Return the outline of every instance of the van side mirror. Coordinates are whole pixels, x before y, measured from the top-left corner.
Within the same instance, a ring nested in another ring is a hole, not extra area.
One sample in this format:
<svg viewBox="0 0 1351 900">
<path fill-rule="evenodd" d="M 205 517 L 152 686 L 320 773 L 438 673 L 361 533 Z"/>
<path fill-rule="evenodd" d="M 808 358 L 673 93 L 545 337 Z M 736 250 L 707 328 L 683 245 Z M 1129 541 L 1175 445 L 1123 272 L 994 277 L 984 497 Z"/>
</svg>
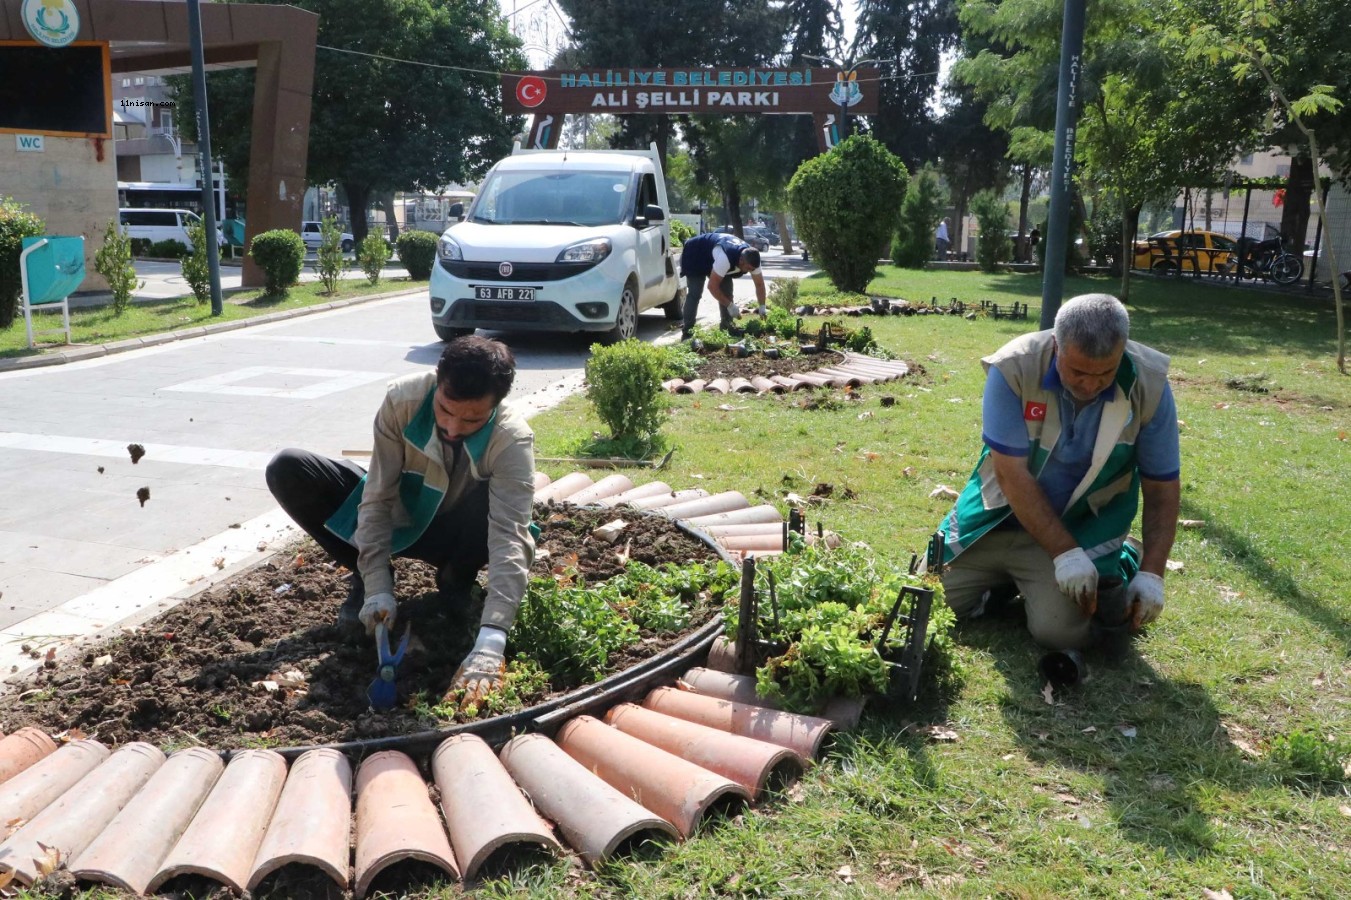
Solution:
<svg viewBox="0 0 1351 900">
<path fill-rule="evenodd" d="M 635 216 L 632 223 L 635 228 L 645 228 L 655 223 L 665 221 L 666 218 L 664 210 L 659 206 L 652 204 L 645 206 L 641 214 Z"/>
<path fill-rule="evenodd" d="M 464 217 L 464 203 L 456 202 L 449 207 L 448 216 L 461 221 Z"/>
</svg>

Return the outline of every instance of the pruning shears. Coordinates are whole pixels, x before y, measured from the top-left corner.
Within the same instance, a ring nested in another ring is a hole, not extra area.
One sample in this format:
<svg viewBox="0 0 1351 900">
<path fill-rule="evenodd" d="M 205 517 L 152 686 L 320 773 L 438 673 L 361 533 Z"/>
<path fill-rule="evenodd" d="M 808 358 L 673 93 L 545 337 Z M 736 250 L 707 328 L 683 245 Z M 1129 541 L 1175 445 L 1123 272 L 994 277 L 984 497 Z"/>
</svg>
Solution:
<svg viewBox="0 0 1351 900">
<path fill-rule="evenodd" d="M 376 676 L 369 685 L 367 692 L 370 705 L 376 709 L 388 709 L 395 706 L 397 695 L 395 680 L 398 667 L 404 657 L 410 640 L 411 624 L 407 625 L 395 651 L 391 652 L 389 642 L 389 629 L 383 621 L 376 624 L 375 634 L 378 663 Z"/>
</svg>

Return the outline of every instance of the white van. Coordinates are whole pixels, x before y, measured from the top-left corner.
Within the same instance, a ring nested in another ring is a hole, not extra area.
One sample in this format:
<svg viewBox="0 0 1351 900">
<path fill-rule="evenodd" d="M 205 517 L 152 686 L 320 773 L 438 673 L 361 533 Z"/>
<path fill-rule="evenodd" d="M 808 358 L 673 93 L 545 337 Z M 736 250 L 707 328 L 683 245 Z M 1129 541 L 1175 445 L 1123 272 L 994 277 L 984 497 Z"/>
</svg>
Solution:
<svg viewBox="0 0 1351 900">
<path fill-rule="evenodd" d="M 200 224 L 200 217 L 190 210 L 176 209 L 122 208 L 119 212 L 119 219 L 124 231 L 129 237 L 147 239 L 153 242 L 173 240 L 183 243 L 191 253 L 193 248 L 188 232 L 188 226 Z M 219 246 L 225 245 L 223 233 L 217 228 Z"/>
<path fill-rule="evenodd" d="M 668 200 L 656 145 L 645 151 L 516 150 L 490 170 L 464 220 L 450 226 L 440 238 L 429 290 L 434 330 L 443 341 L 482 328 L 510 331 L 566 331 L 603 332 L 611 341 L 635 337 L 639 312 L 660 306 L 670 321 L 680 320 L 684 296 L 674 264 L 666 212 Z"/>
</svg>

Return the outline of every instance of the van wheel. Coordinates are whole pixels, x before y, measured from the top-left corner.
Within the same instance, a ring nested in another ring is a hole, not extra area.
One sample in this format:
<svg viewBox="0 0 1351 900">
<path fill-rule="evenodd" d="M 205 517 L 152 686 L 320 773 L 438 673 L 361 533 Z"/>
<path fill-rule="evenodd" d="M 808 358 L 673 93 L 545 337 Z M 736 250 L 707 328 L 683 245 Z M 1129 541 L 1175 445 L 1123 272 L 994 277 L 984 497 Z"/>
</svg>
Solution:
<svg viewBox="0 0 1351 900">
<path fill-rule="evenodd" d="M 625 286 L 620 298 L 614 327 L 606 335 L 606 342 L 615 343 L 634 338 L 636 334 L 638 309 L 637 308 L 637 289 L 634 282 L 630 281 Z"/>
<path fill-rule="evenodd" d="M 669 322 L 682 321 L 684 303 L 686 298 L 686 292 L 684 288 L 678 288 L 673 299 L 662 305 L 661 308 L 664 312 L 665 320 Z"/>
<path fill-rule="evenodd" d="M 433 326 L 438 338 L 444 342 L 448 342 L 456 338 L 473 334 L 476 329 L 468 328 L 461 328 L 449 327 L 433 323 Z"/>
<path fill-rule="evenodd" d="M 343 240 L 341 243 L 341 248 L 342 252 L 347 253 L 351 252 L 353 249 L 353 240 Z"/>
</svg>

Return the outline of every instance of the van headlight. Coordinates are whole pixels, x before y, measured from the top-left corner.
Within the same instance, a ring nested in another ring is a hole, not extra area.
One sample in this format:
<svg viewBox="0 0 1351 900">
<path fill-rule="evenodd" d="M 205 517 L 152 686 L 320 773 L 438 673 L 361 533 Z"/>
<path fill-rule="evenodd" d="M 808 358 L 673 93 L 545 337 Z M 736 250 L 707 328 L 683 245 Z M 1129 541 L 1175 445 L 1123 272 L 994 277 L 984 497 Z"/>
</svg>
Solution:
<svg viewBox="0 0 1351 900">
<path fill-rule="evenodd" d="M 578 243 L 565 248 L 556 259 L 556 263 L 599 263 L 609 255 L 612 249 L 611 241 L 607 238 L 599 238 Z"/>
<path fill-rule="evenodd" d="M 438 258 L 445 261 L 463 261 L 463 254 L 461 248 L 454 240 L 444 234 L 438 241 L 437 250 Z"/>
</svg>

